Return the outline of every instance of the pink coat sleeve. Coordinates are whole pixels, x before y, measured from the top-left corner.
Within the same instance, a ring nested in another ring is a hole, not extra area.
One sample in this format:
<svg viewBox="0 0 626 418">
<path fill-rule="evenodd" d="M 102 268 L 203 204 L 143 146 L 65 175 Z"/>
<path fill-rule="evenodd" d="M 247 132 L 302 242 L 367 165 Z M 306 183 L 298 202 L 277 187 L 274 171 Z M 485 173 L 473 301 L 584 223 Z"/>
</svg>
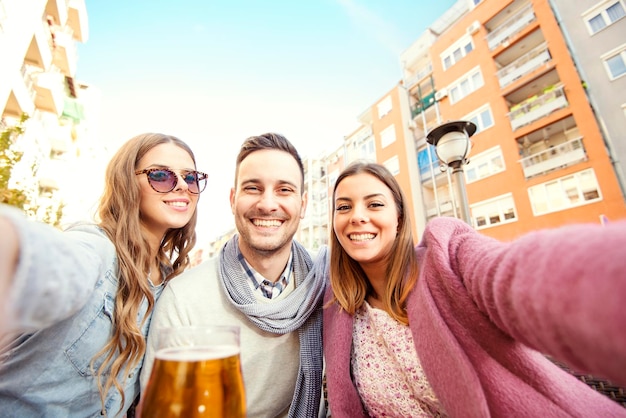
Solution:
<svg viewBox="0 0 626 418">
<path fill-rule="evenodd" d="M 430 222 L 428 234 L 434 237 L 440 234 L 450 236 L 446 256 L 452 268 L 460 277 L 471 298 L 480 310 L 501 330 L 520 342 L 566 363 L 578 370 L 606 377 L 619 384 L 626 384 L 626 222 L 615 222 L 605 226 L 588 224 L 570 226 L 532 232 L 509 243 L 503 243 L 483 236 L 462 223 L 438 219 Z"/>
</svg>

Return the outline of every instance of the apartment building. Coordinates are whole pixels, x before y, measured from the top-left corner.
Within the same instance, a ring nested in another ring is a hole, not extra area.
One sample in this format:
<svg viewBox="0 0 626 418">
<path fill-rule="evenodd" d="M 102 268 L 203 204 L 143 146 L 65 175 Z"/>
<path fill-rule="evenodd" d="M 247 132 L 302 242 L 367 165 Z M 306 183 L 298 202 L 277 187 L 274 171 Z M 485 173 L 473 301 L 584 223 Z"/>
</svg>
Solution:
<svg viewBox="0 0 626 418">
<path fill-rule="evenodd" d="M 25 113 L 28 117 L 23 126 L 25 130 L 13 146 L 24 153 L 22 159 L 12 172 L 11 180 L 16 187 L 26 192 L 31 202 L 43 211 L 56 210 L 64 204 L 56 192 L 80 150 L 79 143 L 84 130 L 79 126 L 84 118 L 84 108 L 79 98 L 79 92 L 87 87 L 75 81 L 77 62 L 76 42 L 86 42 L 88 35 L 87 13 L 84 0 L 0 0 L 0 54 L 2 58 L 0 68 L 0 126 L 2 130 L 15 126 Z M 36 217 L 43 218 L 46 213 L 35 213 Z"/>
<path fill-rule="evenodd" d="M 563 0 L 550 0 L 551 7 L 565 37 L 566 42 L 586 88 L 586 92 L 602 131 L 622 188 L 622 193 L 626 195 L 626 0 L 582 0 L 575 2 Z"/>
<path fill-rule="evenodd" d="M 597 222 L 626 217 L 626 208 L 619 183 L 598 124 L 564 37 L 547 0 L 461 0 L 426 32 L 401 58 L 411 105 L 413 134 L 417 145 L 417 155 L 426 219 L 436 216 L 454 216 L 459 210 L 459 198 L 451 187 L 448 173 L 440 171 L 433 147 L 425 143 L 425 135 L 440 123 L 452 120 L 469 120 L 477 125 L 477 133 L 473 136 L 470 162 L 465 168 L 467 192 L 473 226 L 487 235 L 506 240 L 530 230 L 576 222 Z"/>
<path fill-rule="evenodd" d="M 588 99 L 586 86 L 596 78 L 582 79 L 573 57 L 576 52 L 568 43 L 548 0 L 459 0 L 399 56 L 404 79 L 358 117 L 361 126 L 343 139 L 335 151 L 315 163 L 324 167 L 329 198 L 338 173 L 350 162 L 359 158 L 374 160 L 387 166 L 395 175 L 408 197 L 418 239 L 426 221 L 437 216 L 461 216 L 461 201 L 449 170 L 442 169 L 434 147 L 426 142 L 427 134 L 442 123 L 455 120 L 471 120 L 477 127 L 468 164 L 463 168 L 472 225 L 482 233 L 503 240 L 512 239 L 531 230 L 581 222 L 597 223 L 626 218 L 626 204 L 613 162 L 623 160 L 606 142 L 601 129 L 602 122 L 601 105 L 594 109 Z M 622 81 L 624 48 L 622 38 L 614 35 L 615 46 L 608 44 L 601 56 L 612 87 Z M 603 18 L 617 20 L 614 3 L 622 5 L 623 0 L 597 3 L 582 15 L 593 17 L 598 9 Z M 623 110 L 624 89 L 609 87 L 615 100 L 596 99 L 606 105 Z M 324 225 L 319 213 L 317 221 L 321 229 Z M 302 230 L 304 240 L 309 232 Z M 325 222 L 330 225 L 330 213 Z"/>
<path fill-rule="evenodd" d="M 348 164 L 356 160 L 374 161 L 384 165 L 392 172 L 400 184 L 406 196 L 415 237 L 425 224 L 424 217 L 418 215 L 423 205 L 416 159 L 415 143 L 409 129 L 410 111 L 406 90 L 400 82 L 357 117 L 358 127 L 340 142 L 335 150 L 316 159 L 304 159 L 305 167 L 314 166 L 313 170 L 305 169 L 305 189 L 308 193 L 309 199 L 307 214 L 300 226 L 297 238 L 308 248 L 315 250 L 322 244 L 327 244 L 329 239 L 332 204 L 332 190 L 339 174 Z M 311 231 L 312 222 L 316 229 Z"/>
</svg>

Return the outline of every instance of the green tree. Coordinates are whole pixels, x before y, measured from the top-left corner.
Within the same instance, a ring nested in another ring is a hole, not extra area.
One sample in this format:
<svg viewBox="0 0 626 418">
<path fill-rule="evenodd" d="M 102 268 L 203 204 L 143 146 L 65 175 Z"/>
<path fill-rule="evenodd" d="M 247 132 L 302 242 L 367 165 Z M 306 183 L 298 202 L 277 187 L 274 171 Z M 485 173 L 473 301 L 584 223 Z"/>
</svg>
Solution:
<svg viewBox="0 0 626 418">
<path fill-rule="evenodd" d="M 25 206 L 29 203 L 26 194 L 21 190 L 9 188 L 9 184 L 13 167 L 21 160 L 23 153 L 15 150 L 13 146 L 18 137 L 24 133 L 24 125 L 30 116 L 24 113 L 20 118 L 19 122 L 15 125 L 4 129 L 0 134 L 0 203 L 8 204 L 19 208 L 25 211 Z"/>
<path fill-rule="evenodd" d="M 9 187 L 12 171 L 15 165 L 19 163 L 24 153 L 16 150 L 14 145 L 20 137 L 25 131 L 25 123 L 30 117 L 24 113 L 16 125 L 5 128 L 0 134 L 0 203 L 11 205 L 20 209 L 26 213 L 29 217 L 34 218 L 40 210 L 40 206 L 31 200 L 31 198 L 22 190 Z M 63 203 L 56 206 L 50 205 L 43 207 L 43 217 L 42 221 L 56 227 L 60 227 L 61 220 L 63 213 Z M 36 167 L 32 166 L 34 178 L 35 176 Z"/>
</svg>

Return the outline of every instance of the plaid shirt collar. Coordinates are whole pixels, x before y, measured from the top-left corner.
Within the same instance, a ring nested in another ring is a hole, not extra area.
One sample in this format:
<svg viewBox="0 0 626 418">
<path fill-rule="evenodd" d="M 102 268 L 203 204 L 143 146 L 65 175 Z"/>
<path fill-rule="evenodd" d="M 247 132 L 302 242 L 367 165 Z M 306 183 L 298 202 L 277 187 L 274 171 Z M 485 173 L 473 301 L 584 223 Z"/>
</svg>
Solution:
<svg viewBox="0 0 626 418">
<path fill-rule="evenodd" d="M 279 279 L 275 283 L 266 279 L 259 273 L 254 270 L 247 262 L 238 248 L 237 249 L 237 255 L 242 267 L 246 273 L 251 283 L 254 290 L 260 290 L 266 298 L 270 299 L 278 297 L 290 282 L 293 268 L 292 267 L 293 253 L 290 253 L 290 256 L 286 266 Z"/>
</svg>

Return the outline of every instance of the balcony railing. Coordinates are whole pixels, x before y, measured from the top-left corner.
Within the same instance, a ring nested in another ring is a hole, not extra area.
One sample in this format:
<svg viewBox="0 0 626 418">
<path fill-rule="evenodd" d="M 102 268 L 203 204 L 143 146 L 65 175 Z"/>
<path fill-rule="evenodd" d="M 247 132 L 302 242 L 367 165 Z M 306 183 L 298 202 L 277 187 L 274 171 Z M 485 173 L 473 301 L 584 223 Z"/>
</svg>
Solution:
<svg viewBox="0 0 626 418">
<path fill-rule="evenodd" d="M 54 26 L 52 29 L 54 53 L 53 56 L 54 63 L 60 68 L 63 74 L 69 77 L 74 77 L 76 70 L 78 56 L 77 51 L 76 42 L 73 38 L 73 33 L 72 29 L 68 27 Z"/>
<path fill-rule="evenodd" d="M 454 209 L 453 205 L 451 201 L 443 201 L 445 202 L 440 202 L 439 207 L 439 213 L 443 215 L 447 215 L 453 213 Z M 428 205 L 426 210 L 426 214 L 427 218 L 431 218 L 437 215 L 437 208 L 436 204 L 434 205 Z"/>
<path fill-rule="evenodd" d="M 512 83 L 524 75 L 529 73 L 538 68 L 545 63 L 549 62 L 551 59 L 546 43 L 543 43 L 514 61 L 505 67 L 499 70 L 497 74 L 501 88 L 502 88 Z"/>
<path fill-rule="evenodd" d="M 542 95 L 536 95 L 529 98 L 524 101 L 513 106 L 510 109 L 509 117 L 512 129 L 516 130 L 521 127 L 531 123 L 561 108 L 569 106 L 563 90 L 564 86 L 559 86 L 552 86 L 545 89 Z"/>
<path fill-rule="evenodd" d="M 422 69 L 416 74 L 409 78 L 405 80 L 406 88 L 409 89 L 415 85 L 431 73 L 432 73 L 432 65 L 430 62 L 427 66 Z"/>
<path fill-rule="evenodd" d="M 64 125 L 62 126 L 48 127 L 49 132 L 50 140 L 51 151 L 56 154 L 62 154 L 67 152 L 71 149 L 72 143 L 72 125 Z"/>
<path fill-rule="evenodd" d="M 536 19 L 532 6 L 532 4 L 528 4 L 501 24 L 501 25 L 487 35 L 486 39 L 490 50 L 493 50 L 508 39 L 520 32 L 525 27 Z"/>
<path fill-rule="evenodd" d="M 586 153 L 583 145 L 582 136 L 569 141 L 524 158 L 519 161 L 522 166 L 525 178 L 528 178 L 549 172 L 556 169 L 572 165 L 587 159 Z"/>
<path fill-rule="evenodd" d="M 63 111 L 65 94 L 64 89 L 64 75 L 54 69 L 50 70 L 52 71 L 33 73 L 32 75 L 37 95 L 36 96 L 35 104 L 38 109 L 54 113 L 59 117 Z"/>
<path fill-rule="evenodd" d="M 32 75 L 33 71 L 31 67 L 26 64 L 23 64 L 20 71 L 25 84 L 26 88 L 31 99 L 34 103 L 37 94 L 35 89 L 34 82 Z"/>
<path fill-rule="evenodd" d="M 422 97 L 416 104 L 412 109 L 412 117 L 414 118 L 425 110 L 434 105 L 436 100 L 435 99 L 435 91 L 434 91 Z"/>
</svg>

